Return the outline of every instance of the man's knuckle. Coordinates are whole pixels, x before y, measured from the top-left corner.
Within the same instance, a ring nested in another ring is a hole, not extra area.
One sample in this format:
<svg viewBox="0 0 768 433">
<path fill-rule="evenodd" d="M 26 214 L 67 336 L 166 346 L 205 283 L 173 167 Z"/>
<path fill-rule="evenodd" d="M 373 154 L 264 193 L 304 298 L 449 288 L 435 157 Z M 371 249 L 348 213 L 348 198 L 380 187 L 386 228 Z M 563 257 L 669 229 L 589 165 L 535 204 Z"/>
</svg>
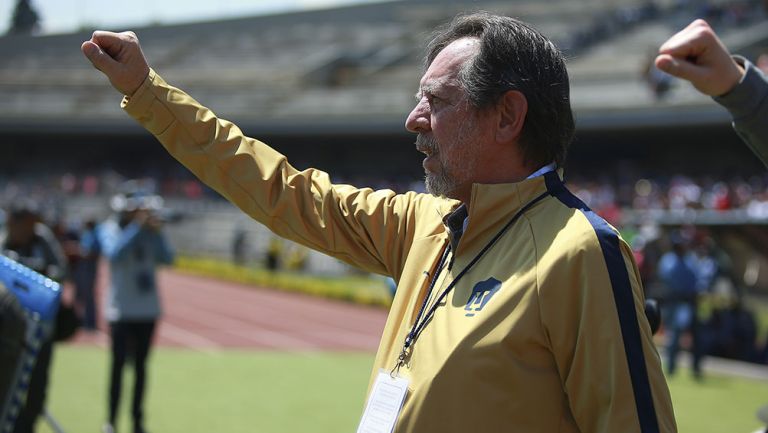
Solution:
<svg viewBox="0 0 768 433">
<path fill-rule="evenodd" d="M 699 26 L 694 29 L 694 30 L 691 34 L 692 39 L 697 40 L 704 40 L 708 39 L 712 37 L 712 30 L 707 27 Z"/>
<path fill-rule="evenodd" d="M 703 19 L 699 18 L 694 21 L 694 26 L 698 28 L 705 29 L 711 29 L 708 23 Z"/>
</svg>

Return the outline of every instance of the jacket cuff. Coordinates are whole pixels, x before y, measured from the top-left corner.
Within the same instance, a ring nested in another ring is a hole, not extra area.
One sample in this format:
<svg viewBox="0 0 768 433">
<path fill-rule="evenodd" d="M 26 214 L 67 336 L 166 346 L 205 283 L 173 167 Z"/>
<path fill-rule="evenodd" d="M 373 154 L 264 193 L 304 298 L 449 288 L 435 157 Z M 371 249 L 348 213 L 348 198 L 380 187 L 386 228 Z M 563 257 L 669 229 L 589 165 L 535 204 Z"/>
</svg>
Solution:
<svg viewBox="0 0 768 433">
<path fill-rule="evenodd" d="M 745 68 L 745 74 L 740 82 L 729 92 L 721 96 L 713 97 L 714 101 L 723 106 L 730 112 L 734 120 L 748 116 L 754 112 L 766 96 L 768 89 L 765 85 L 762 72 L 746 59 L 740 56 L 733 56 L 734 60 Z"/>
<path fill-rule="evenodd" d="M 169 88 L 163 79 L 151 68 L 148 76 L 132 96 L 125 96 L 121 102 L 121 108 L 130 116 L 151 133 L 154 135 L 158 135 L 167 129 L 173 121 L 173 117 L 168 109 L 165 105 Z"/>
<path fill-rule="evenodd" d="M 136 91 L 131 96 L 125 95 L 122 100 L 120 106 L 130 114 L 137 111 L 145 111 L 151 103 L 152 98 L 151 93 L 149 90 L 156 76 L 156 74 L 154 70 L 150 68 L 148 75 Z"/>
</svg>

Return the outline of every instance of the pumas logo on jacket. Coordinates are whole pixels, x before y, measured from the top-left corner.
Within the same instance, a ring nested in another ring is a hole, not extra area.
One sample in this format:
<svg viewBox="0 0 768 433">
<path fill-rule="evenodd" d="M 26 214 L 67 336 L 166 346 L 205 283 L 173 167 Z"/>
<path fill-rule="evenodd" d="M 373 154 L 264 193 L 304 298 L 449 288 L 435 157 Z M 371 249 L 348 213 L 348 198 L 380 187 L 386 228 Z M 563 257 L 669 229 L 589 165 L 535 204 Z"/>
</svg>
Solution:
<svg viewBox="0 0 768 433">
<path fill-rule="evenodd" d="M 473 288 L 472 292 L 466 304 L 465 309 L 466 313 L 465 316 L 470 317 L 474 316 L 476 312 L 481 311 L 494 295 L 498 292 L 501 287 L 501 282 L 492 277 L 491 278 L 477 283 Z"/>
</svg>

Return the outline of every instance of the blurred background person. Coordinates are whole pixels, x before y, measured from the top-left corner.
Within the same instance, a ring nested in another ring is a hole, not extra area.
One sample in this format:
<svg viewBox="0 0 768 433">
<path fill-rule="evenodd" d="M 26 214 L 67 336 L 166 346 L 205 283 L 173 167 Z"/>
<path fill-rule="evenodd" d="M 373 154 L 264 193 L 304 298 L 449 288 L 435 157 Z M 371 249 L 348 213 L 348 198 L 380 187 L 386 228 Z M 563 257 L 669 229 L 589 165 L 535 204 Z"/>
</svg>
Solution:
<svg viewBox="0 0 768 433">
<path fill-rule="evenodd" d="M 703 352 L 698 331 L 697 303 L 699 286 L 699 276 L 694 255 L 689 251 L 689 241 L 682 232 L 677 231 L 670 233 L 669 240 L 672 249 L 661 256 L 658 266 L 658 274 L 660 282 L 664 288 L 664 320 L 667 336 L 667 371 L 670 376 L 676 372 L 677 362 L 677 357 L 681 347 L 681 337 L 686 331 L 690 331 L 693 375 L 696 379 L 701 378 L 701 360 Z"/>
<path fill-rule="evenodd" d="M 234 230 L 232 242 L 232 260 L 235 265 L 242 266 L 246 264 L 246 253 L 248 246 L 248 237 L 247 232 L 241 225 L 237 225 Z"/>
<path fill-rule="evenodd" d="M 6 230 L 0 239 L 3 254 L 54 280 L 62 281 L 67 273 L 66 259 L 60 245 L 51 230 L 41 222 L 41 215 L 37 204 L 30 201 L 19 200 L 7 210 Z M 18 416 L 14 429 L 15 433 L 33 432 L 36 420 L 43 413 L 48 382 L 48 372 L 52 357 L 53 334 L 41 346 L 30 380 L 26 403 Z"/>
<path fill-rule="evenodd" d="M 73 271 L 73 278 L 76 290 L 76 301 L 79 308 L 84 329 L 91 331 L 96 330 L 96 325 L 97 311 L 95 299 L 95 285 L 97 276 L 98 264 L 101 253 L 101 248 L 96 230 L 97 224 L 94 219 L 89 219 L 83 225 L 79 243 L 80 251 L 80 259 L 77 266 Z"/>
<path fill-rule="evenodd" d="M 103 433 L 114 433 L 121 391 L 123 368 L 127 359 L 133 360 L 135 380 L 131 411 L 134 433 L 144 433 L 143 405 L 146 376 L 146 365 L 156 324 L 161 312 L 156 275 L 158 265 L 168 265 L 172 263 L 174 254 L 162 230 L 162 222 L 158 215 L 163 203 L 161 197 L 138 190 L 114 196 L 111 205 L 116 214 L 98 227 L 98 238 L 103 254 L 109 262 L 110 279 L 105 316 L 110 325 L 111 349 L 111 371 L 109 389 L 108 422 L 102 428 Z"/>
</svg>

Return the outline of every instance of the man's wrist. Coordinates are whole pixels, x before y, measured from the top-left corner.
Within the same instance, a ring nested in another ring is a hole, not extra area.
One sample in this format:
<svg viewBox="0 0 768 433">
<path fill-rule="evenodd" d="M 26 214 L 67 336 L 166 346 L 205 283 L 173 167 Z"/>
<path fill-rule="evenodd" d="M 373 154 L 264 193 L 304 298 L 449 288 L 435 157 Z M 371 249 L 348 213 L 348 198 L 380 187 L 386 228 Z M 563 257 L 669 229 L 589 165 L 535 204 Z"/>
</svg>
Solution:
<svg viewBox="0 0 768 433">
<path fill-rule="evenodd" d="M 138 81 L 136 86 L 132 86 L 133 88 L 132 90 L 125 92 L 124 91 L 124 96 L 131 98 L 143 85 L 147 80 L 150 74 L 151 70 L 147 65 L 147 68 L 142 75 L 143 75 L 142 79 Z"/>
<path fill-rule="evenodd" d="M 755 109 L 766 92 L 766 88 L 763 83 L 763 79 L 755 66 L 743 57 L 734 54 L 733 59 L 744 71 L 738 83 L 728 92 L 720 96 L 713 97 L 714 101 L 723 106 L 728 110 L 735 119 L 750 115 Z"/>
<path fill-rule="evenodd" d="M 731 73 L 730 74 L 729 83 L 731 83 L 728 88 L 728 90 L 719 95 L 715 95 L 718 97 L 723 97 L 727 95 L 733 91 L 738 85 L 742 83 L 746 74 L 746 69 L 744 65 L 745 58 L 739 56 L 731 56 L 734 67 L 730 69 Z"/>
<path fill-rule="evenodd" d="M 154 70 L 150 69 L 143 81 L 130 95 L 124 95 L 120 107 L 127 110 L 129 106 L 135 109 L 137 105 L 142 105 L 141 100 L 146 99 L 144 95 L 149 91 L 156 74 Z M 146 107 L 139 107 L 140 110 Z"/>
</svg>

